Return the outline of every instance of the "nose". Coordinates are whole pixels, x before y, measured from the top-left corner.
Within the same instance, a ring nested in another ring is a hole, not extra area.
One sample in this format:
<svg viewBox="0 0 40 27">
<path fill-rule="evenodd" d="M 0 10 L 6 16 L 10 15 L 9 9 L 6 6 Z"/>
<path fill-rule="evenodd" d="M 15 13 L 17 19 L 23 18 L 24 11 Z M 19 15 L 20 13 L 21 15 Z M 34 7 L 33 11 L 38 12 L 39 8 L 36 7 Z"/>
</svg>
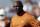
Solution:
<svg viewBox="0 0 40 27">
<path fill-rule="evenodd" d="M 17 7 L 14 7 L 14 9 L 17 9 Z"/>
</svg>

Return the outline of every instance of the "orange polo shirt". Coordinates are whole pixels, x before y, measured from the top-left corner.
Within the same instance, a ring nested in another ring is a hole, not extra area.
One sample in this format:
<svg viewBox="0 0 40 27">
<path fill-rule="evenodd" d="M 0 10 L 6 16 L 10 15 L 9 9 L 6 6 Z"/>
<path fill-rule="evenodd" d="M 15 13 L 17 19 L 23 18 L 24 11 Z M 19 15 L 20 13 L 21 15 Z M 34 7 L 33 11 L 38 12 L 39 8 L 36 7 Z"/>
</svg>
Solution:
<svg viewBox="0 0 40 27">
<path fill-rule="evenodd" d="M 23 14 L 25 15 L 20 16 L 16 15 L 12 18 L 11 22 L 10 27 L 36 27 L 38 26 L 34 26 L 39 22 L 35 19 L 35 17 L 28 13 Z"/>
</svg>

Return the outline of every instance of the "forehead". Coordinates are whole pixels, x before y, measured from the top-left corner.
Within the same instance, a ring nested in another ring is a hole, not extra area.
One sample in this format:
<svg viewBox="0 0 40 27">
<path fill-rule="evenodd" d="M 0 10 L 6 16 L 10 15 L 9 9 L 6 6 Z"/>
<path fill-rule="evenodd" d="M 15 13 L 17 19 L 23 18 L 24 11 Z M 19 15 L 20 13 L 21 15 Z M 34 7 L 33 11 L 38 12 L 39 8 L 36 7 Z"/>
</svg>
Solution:
<svg viewBox="0 0 40 27">
<path fill-rule="evenodd" d="M 33 11 L 40 10 L 39 8 L 35 8 L 37 9 L 33 9 Z"/>
<path fill-rule="evenodd" d="M 19 4 L 15 2 L 14 5 L 14 6 L 18 6 Z"/>
<path fill-rule="evenodd" d="M 32 10 L 39 10 L 39 8 L 35 8 Z"/>
</svg>

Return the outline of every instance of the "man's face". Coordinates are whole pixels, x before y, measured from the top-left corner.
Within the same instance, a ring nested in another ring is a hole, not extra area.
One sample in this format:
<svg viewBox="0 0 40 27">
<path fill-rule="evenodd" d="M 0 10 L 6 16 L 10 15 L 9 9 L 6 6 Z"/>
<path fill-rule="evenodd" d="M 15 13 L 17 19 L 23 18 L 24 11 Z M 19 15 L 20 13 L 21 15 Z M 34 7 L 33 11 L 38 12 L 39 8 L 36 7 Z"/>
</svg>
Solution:
<svg viewBox="0 0 40 27">
<path fill-rule="evenodd" d="M 22 10 L 20 6 L 20 5 L 15 2 L 13 8 L 14 6 L 14 11 L 17 13 L 21 11 L 19 10 Z"/>
<path fill-rule="evenodd" d="M 36 16 L 40 16 L 40 10 L 39 9 L 35 9 L 34 12 Z"/>
<path fill-rule="evenodd" d="M 4 20 L 5 18 L 5 13 L 4 9 L 0 9 L 0 20 Z"/>
</svg>

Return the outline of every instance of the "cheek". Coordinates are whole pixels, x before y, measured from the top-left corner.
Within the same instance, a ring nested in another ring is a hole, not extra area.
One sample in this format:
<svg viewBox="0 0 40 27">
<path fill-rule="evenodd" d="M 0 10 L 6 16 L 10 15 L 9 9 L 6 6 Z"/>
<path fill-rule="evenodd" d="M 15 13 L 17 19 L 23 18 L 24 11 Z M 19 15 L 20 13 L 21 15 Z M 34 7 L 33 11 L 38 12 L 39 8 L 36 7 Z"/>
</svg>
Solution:
<svg viewBox="0 0 40 27">
<path fill-rule="evenodd" d="M 12 9 L 15 10 L 15 8 Z"/>
<path fill-rule="evenodd" d="M 4 17 L 2 16 L 0 16 L 0 17 Z"/>
<path fill-rule="evenodd" d="M 19 9 L 19 7 L 16 8 Z"/>
<path fill-rule="evenodd" d="M 38 15 L 39 13 L 39 11 L 36 11 L 35 14 Z"/>
</svg>

